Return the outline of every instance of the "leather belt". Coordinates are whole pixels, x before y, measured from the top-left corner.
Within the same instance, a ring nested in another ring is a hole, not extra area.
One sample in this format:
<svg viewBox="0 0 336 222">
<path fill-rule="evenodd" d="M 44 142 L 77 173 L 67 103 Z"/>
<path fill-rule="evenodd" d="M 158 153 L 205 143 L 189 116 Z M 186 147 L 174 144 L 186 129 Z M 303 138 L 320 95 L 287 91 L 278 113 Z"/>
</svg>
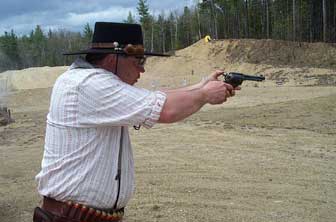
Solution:
<svg viewBox="0 0 336 222">
<path fill-rule="evenodd" d="M 43 200 L 42 209 L 43 209 L 57 216 L 68 219 L 71 221 L 90 222 L 101 222 L 120 221 L 124 214 L 124 208 L 118 210 L 108 209 L 98 209 L 92 208 L 78 203 L 70 202 L 72 201 L 65 202 L 61 202 L 54 199 L 48 197 L 44 197 Z"/>
</svg>

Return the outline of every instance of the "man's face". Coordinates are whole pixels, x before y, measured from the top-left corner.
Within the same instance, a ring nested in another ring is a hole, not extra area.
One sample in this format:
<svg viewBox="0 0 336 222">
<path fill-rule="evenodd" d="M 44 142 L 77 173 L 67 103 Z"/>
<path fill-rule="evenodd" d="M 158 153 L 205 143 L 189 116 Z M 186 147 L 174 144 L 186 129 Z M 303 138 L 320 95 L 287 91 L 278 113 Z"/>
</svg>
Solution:
<svg viewBox="0 0 336 222">
<path fill-rule="evenodd" d="M 144 65 L 144 60 L 143 62 L 144 57 L 140 58 L 141 57 L 129 56 L 119 56 L 118 59 L 117 73 L 116 74 L 121 80 L 131 85 L 134 85 L 140 77 L 140 73 L 144 73 L 145 72 Z"/>
</svg>

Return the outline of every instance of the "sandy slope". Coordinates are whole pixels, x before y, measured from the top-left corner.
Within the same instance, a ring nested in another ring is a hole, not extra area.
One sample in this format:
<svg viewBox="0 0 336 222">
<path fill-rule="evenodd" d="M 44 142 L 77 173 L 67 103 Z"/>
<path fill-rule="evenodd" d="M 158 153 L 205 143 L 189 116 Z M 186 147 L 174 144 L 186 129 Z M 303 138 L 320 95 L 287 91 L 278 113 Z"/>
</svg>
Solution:
<svg viewBox="0 0 336 222">
<path fill-rule="evenodd" d="M 162 86 L 180 86 L 184 78 L 189 83 L 196 82 L 215 69 L 223 69 L 227 71 L 231 71 L 242 72 L 247 74 L 264 75 L 269 80 L 261 85 L 270 85 L 274 86 L 277 82 L 281 82 L 287 85 L 297 86 L 302 85 L 336 85 L 336 79 L 335 75 L 336 63 L 335 59 L 336 53 L 336 49 L 335 44 L 327 44 L 317 43 L 313 44 L 301 43 L 301 47 L 297 44 L 281 41 L 259 40 L 225 40 L 208 43 L 200 41 L 185 49 L 178 51 L 174 57 L 168 58 L 150 58 L 146 68 L 147 72 L 144 74 L 143 83 L 152 86 L 153 79 L 158 81 Z M 247 83 L 253 86 L 254 83 Z"/>
</svg>

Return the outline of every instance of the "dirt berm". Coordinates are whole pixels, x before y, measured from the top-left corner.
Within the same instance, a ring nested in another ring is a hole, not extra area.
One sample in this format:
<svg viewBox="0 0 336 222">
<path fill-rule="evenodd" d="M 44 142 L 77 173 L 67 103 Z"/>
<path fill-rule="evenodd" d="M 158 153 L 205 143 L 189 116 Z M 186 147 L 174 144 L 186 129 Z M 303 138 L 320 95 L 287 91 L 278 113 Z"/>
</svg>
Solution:
<svg viewBox="0 0 336 222">
<path fill-rule="evenodd" d="M 336 44 L 316 43 L 304 43 L 269 40 L 260 40 L 245 39 L 241 40 L 220 40 L 207 43 L 201 40 L 189 47 L 176 52 L 174 57 L 166 58 L 151 58 L 146 67 L 147 72 L 144 76 L 144 80 L 150 81 L 157 77 L 161 81 L 163 85 L 178 85 L 184 79 L 190 82 L 195 82 L 205 76 L 214 69 L 223 69 L 227 71 L 234 71 L 257 75 L 261 74 L 266 76 L 268 80 L 265 84 L 269 84 L 306 85 L 335 85 L 336 81 L 335 73 L 336 65 Z M 167 82 L 162 82 L 164 78 Z"/>
</svg>

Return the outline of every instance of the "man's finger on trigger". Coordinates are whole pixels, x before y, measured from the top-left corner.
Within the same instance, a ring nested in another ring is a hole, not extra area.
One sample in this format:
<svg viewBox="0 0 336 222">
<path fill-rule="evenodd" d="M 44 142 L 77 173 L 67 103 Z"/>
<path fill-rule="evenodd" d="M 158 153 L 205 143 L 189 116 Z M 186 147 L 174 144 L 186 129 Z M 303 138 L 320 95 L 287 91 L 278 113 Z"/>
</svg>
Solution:
<svg viewBox="0 0 336 222">
<path fill-rule="evenodd" d="M 227 90 L 228 94 L 228 97 L 232 97 L 234 94 L 233 95 L 233 90 Z"/>
<path fill-rule="evenodd" d="M 234 87 L 230 84 L 224 82 L 226 88 L 230 91 L 234 90 Z"/>
</svg>

